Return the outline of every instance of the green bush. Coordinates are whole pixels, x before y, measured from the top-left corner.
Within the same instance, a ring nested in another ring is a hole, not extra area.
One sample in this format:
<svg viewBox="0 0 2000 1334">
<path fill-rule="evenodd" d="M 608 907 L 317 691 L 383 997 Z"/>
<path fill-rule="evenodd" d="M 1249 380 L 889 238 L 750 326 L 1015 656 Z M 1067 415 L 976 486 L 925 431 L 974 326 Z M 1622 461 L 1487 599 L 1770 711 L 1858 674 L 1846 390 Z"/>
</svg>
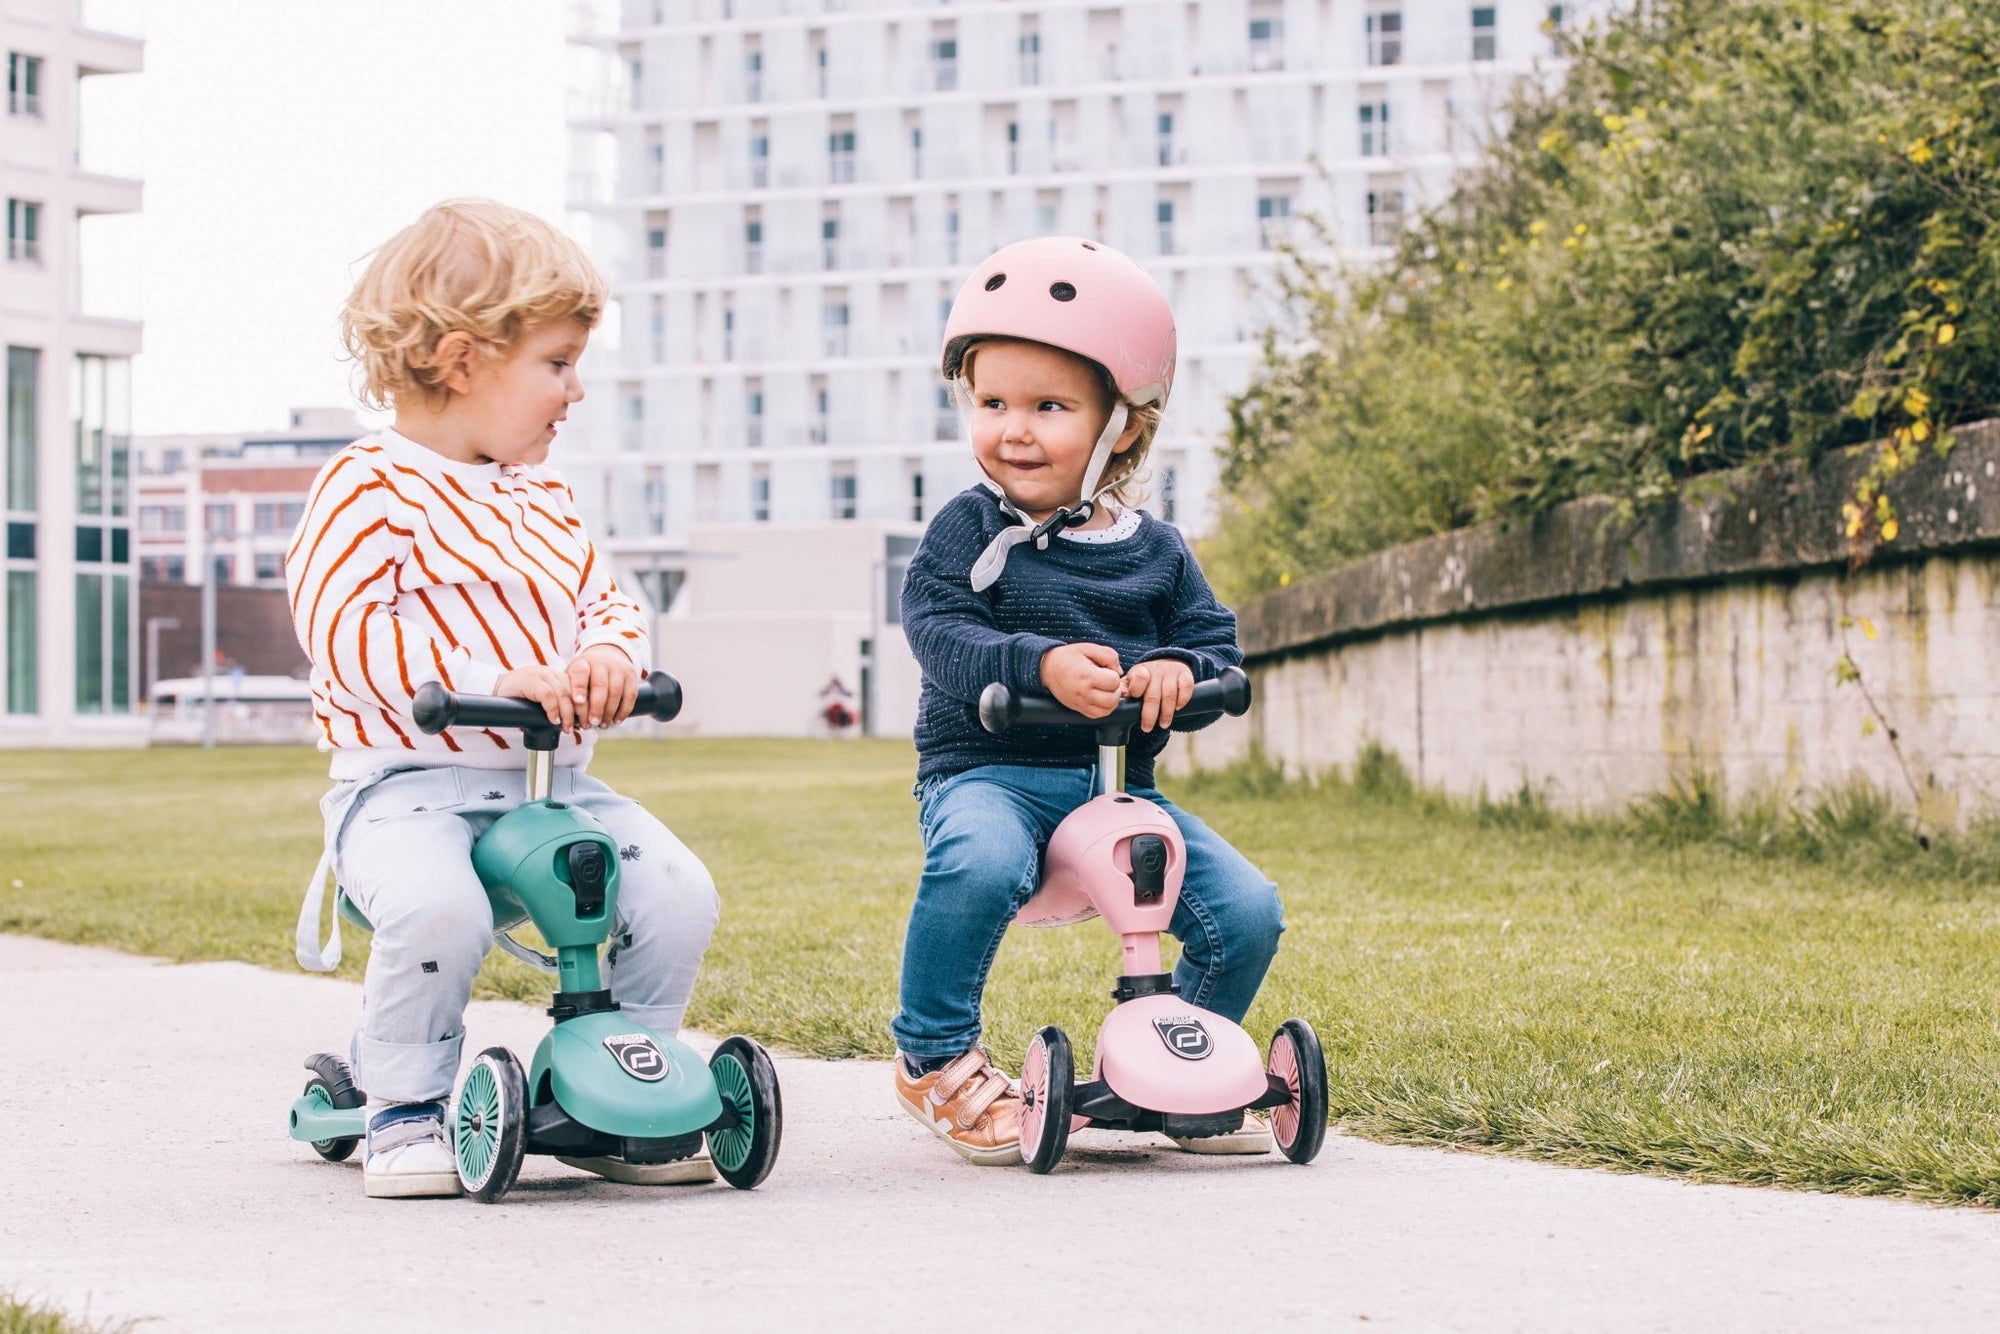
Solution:
<svg viewBox="0 0 2000 1334">
<path fill-rule="evenodd" d="M 1875 487 L 1960 422 L 1991 414 L 2000 391 L 2000 157 L 1999 7 L 1979 0 L 1642 0 L 1631 12 L 1576 38 L 1561 86 L 1520 94 L 1501 133 L 1452 198 L 1417 222 L 1385 265 L 1360 271 L 1296 256 L 1286 281 L 1299 327 L 1271 336 L 1254 382 L 1234 402 L 1223 464 L 1222 518 L 1207 555 L 1226 594 L 1239 597 L 1400 542 L 1490 518 L 1529 514 L 1582 494 L 1611 493 L 1625 514 L 1671 495 L 1685 478 L 1773 454 L 1812 458 L 1831 448 L 1882 439 L 1877 471 L 1837 522 L 1859 543 L 1894 539 L 1895 521 Z"/>
</svg>

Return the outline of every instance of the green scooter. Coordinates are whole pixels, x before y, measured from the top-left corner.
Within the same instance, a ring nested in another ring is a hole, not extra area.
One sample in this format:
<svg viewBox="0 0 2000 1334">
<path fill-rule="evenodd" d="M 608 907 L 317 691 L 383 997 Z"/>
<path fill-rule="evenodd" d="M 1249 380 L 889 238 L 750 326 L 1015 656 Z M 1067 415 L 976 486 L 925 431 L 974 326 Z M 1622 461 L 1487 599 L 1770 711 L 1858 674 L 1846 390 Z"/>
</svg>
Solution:
<svg viewBox="0 0 2000 1334">
<path fill-rule="evenodd" d="M 782 1110 L 775 1068 L 761 1045 L 740 1035 L 721 1042 L 708 1062 L 681 1041 L 621 1018 L 599 975 L 599 952 L 615 919 L 619 858 L 615 842 L 590 813 L 549 798 L 559 732 L 538 705 L 517 699 L 455 695 L 436 682 L 419 688 L 412 713 L 422 731 L 433 735 L 453 725 L 521 728 L 529 755 L 527 801 L 496 820 L 474 845 L 472 859 L 492 905 L 496 931 L 505 946 L 558 974 L 558 989 L 548 1013 L 556 1020 L 525 1073 L 511 1050 L 496 1046 L 479 1053 L 462 1080 L 446 1121 L 465 1194 L 491 1204 L 510 1191 L 526 1153 L 550 1154 L 614 1180 L 644 1184 L 667 1179 L 706 1142 L 717 1174 L 736 1189 L 754 1189 L 770 1172 L 780 1145 Z M 349 1157 L 365 1134 L 365 1099 L 343 1057 L 322 1052 L 306 1060 L 312 1076 L 290 1110 L 290 1134 L 333 1163 Z M 681 708 L 681 687 L 666 673 L 654 673 L 641 689 L 632 715 L 670 721 Z M 507 932 L 530 920 L 556 955 L 547 956 L 511 940 Z M 372 929 L 360 911 L 341 894 L 336 908 L 351 925 Z"/>
</svg>

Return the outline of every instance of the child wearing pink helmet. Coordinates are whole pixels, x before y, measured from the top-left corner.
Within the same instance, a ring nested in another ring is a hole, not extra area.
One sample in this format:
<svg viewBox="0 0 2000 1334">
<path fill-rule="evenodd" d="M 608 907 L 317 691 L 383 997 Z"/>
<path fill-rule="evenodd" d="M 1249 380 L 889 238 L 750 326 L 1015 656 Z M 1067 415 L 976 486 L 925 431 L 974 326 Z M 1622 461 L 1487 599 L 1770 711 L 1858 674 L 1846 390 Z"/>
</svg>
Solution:
<svg viewBox="0 0 2000 1334">
<path fill-rule="evenodd" d="M 1171 388 L 1177 351 L 1173 315 L 1157 285 L 1130 259 L 1092 240 L 1043 237 L 1002 248 L 978 267 L 957 295 L 946 325 L 941 371 L 959 389 L 983 482 L 954 497 L 933 518 L 907 572 L 901 622 L 924 677 L 917 725 L 919 818 L 927 855 L 906 933 L 897 1016 L 895 1079 L 900 1104 L 971 1163 L 1019 1162 L 1019 1093 L 979 1045 L 982 990 L 1005 929 L 1037 887 L 1042 853 L 1058 822 L 1089 798 L 1097 749 L 1086 728 L 1019 727 L 991 736 L 978 723 L 977 698 L 989 682 L 1050 696 L 1086 716 L 1105 716 L 1123 696 L 1144 699 L 1141 722 L 1127 749 L 1127 791 L 1162 807 L 1184 834 L 1188 864 L 1171 932 L 1183 944 L 1174 982 L 1188 1000 L 1240 1022 L 1259 988 L 1284 928 L 1276 886 L 1225 840 L 1153 789 L 1152 765 L 1195 684 L 1241 662 L 1234 615 L 1217 602 L 1179 530 L 1125 504 Z M 1239 1134 L 1182 1142 L 1198 1152 L 1263 1152 L 1271 1142 L 1263 1122 L 1248 1118 Z"/>
</svg>

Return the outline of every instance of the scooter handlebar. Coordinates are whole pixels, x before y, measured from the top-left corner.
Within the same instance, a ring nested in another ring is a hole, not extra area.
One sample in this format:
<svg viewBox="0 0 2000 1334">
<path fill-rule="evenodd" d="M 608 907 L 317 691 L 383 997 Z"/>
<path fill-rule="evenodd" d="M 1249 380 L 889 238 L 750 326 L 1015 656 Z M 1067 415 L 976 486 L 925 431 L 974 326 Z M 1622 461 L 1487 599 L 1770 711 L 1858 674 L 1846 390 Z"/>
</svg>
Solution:
<svg viewBox="0 0 2000 1334">
<path fill-rule="evenodd" d="M 440 682 L 429 682 L 417 689 L 411 712 L 421 731 L 433 735 L 453 726 L 502 727 L 545 730 L 552 727 L 542 706 L 535 701 L 505 697 L 454 694 Z M 665 672 L 654 672 L 639 687 L 631 717 L 647 717 L 663 722 L 675 719 L 682 706 L 682 690 L 677 680 Z"/>
<path fill-rule="evenodd" d="M 1093 718 L 1072 710 L 1047 696 L 1021 696 L 1004 684 L 996 681 L 982 691 L 978 709 L 981 724 L 989 733 L 1000 734 L 1017 724 L 1089 726 L 1104 731 L 1127 731 L 1139 722 L 1144 700 L 1134 698 L 1121 700 L 1107 716 Z M 1196 685 L 1187 704 L 1175 710 L 1175 721 L 1200 719 L 1218 714 L 1241 717 L 1250 707 L 1252 696 L 1251 680 L 1239 667 L 1226 667 L 1218 677 Z"/>
</svg>

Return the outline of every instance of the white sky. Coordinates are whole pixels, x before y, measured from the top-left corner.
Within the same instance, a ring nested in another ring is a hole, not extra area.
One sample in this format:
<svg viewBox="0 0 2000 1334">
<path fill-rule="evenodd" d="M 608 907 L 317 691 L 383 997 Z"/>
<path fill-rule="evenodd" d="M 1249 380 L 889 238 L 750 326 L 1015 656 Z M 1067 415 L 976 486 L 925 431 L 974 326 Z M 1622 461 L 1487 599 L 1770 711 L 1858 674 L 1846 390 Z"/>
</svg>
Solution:
<svg viewBox="0 0 2000 1334">
<path fill-rule="evenodd" d="M 137 314 L 145 320 L 144 351 L 134 362 L 134 429 L 140 434 L 282 427 L 292 406 L 353 405 L 349 364 L 339 359 L 336 314 L 366 254 L 434 201 L 458 194 L 488 195 L 562 222 L 566 171 L 564 3 L 538 0 L 151 0 L 143 12 L 146 71 L 103 98 L 102 120 L 138 125 L 141 143 L 124 146 L 122 166 L 145 179 L 144 212 L 107 251 L 107 266 L 123 272 L 129 264 L 109 251 L 137 252 Z"/>
</svg>

